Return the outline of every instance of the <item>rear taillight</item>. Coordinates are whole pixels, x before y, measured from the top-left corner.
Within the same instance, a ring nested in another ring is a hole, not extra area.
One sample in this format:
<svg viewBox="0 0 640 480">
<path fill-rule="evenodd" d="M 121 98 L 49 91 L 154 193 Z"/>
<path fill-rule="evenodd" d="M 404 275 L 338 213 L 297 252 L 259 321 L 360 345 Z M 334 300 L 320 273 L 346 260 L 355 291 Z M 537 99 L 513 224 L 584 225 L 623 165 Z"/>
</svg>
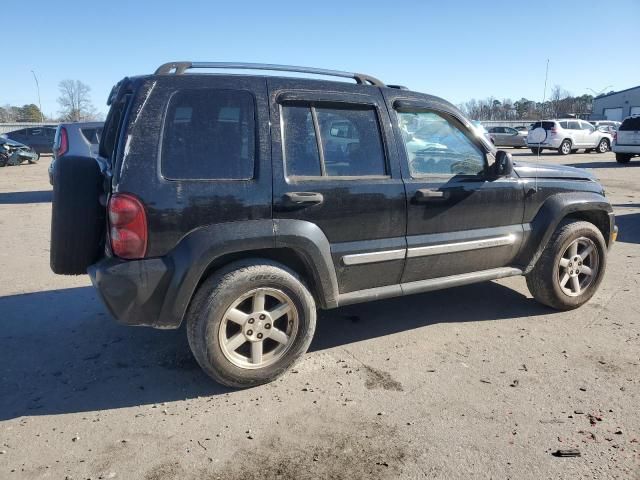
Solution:
<svg viewBox="0 0 640 480">
<path fill-rule="evenodd" d="M 558 131 L 556 127 L 554 127 L 549 130 L 551 134 L 556 134 Z"/>
<path fill-rule="evenodd" d="M 68 151 L 68 135 L 65 127 L 61 127 L 60 130 L 60 136 L 59 145 L 57 153 L 58 158 L 59 157 L 67 153 Z"/>
<path fill-rule="evenodd" d="M 617 141 L 617 131 L 615 132 L 613 132 L 613 141 Z"/>
<path fill-rule="evenodd" d="M 146 252 L 147 244 L 147 225 L 145 209 L 141 202 L 135 196 L 128 194 L 117 193 L 110 196 L 108 207 L 108 213 L 110 229 L 110 240 L 113 253 L 119 257 L 127 259 L 136 259 L 143 258 Z"/>
</svg>

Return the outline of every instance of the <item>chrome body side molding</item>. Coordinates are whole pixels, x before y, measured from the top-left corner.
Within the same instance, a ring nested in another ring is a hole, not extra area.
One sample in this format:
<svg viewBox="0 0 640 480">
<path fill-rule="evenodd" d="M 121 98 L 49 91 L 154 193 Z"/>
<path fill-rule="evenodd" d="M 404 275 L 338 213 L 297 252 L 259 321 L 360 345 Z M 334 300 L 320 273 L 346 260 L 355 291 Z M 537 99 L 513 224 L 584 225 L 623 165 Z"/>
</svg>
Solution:
<svg viewBox="0 0 640 480">
<path fill-rule="evenodd" d="M 376 252 L 356 254 L 346 255 L 342 257 L 343 264 L 347 266 L 357 265 L 395 260 L 401 260 L 405 258 L 406 253 L 406 249 L 396 249 L 390 250 Z"/>
<path fill-rule="evenodd" d="M 471 250 L 510 245 L 515 243 L 517 239 L 516 234 L 510 234 L 501 236 L 475 240 L 465 241 L 436 245 L 408 248 L 407 257 L 410 258 L 433 255 L 452 253 Z"/>
</svg>

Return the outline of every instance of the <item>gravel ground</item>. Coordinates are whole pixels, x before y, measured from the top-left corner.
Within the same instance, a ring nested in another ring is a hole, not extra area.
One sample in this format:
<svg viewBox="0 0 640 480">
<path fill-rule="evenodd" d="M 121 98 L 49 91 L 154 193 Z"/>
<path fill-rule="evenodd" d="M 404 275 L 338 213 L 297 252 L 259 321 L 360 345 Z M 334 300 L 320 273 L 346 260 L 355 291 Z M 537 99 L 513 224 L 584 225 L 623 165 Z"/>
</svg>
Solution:
<svg viewBox="0 0 640 480">
<path fill-rule="evenodd" d="M 521 277 L 321 312 L 314 344 L 295 370 L 270 385 L 237 392 L 214 384 L 199 370 L 188 349 L 184 332 L 121 327 L 111 320 L 86 277 L 53 276 L 48 263 L 51 190 L 47 180 L 47 157 L 37 165 L 0 168 L 0 479 L 161 479 L 472 478 L 640 478 L 640 286 L 640 159 L 619 167 L 611 154 L 580 154 L 564 157 L 544 153 L 541 162 L 572 164 L 595 171 L 615 206 L 621 233 L 611 254 L 605 281 L 591 302 L 577 311 L 558 313 L 534 303 Z M 580 458 L 556 458 L 553 451 L 577 447 Z M 514 149 L 515 159 L 531 156 Z"/>
</svg>

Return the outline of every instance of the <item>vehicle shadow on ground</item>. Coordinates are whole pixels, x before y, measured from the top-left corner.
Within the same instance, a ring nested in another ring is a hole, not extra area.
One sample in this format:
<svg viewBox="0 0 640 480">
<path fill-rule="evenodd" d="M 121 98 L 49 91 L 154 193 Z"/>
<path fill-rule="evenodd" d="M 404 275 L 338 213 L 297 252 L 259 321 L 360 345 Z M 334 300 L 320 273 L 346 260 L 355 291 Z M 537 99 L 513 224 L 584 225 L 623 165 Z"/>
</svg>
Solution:
<svg viewBox="0 0 640 480">
<path fill-rule="evenodd" d="M 615 220 L 619 230 L 617 242 L 622 242 L 640 244 L 640 213 L 635 213 L 633 214 L 617 215 Z"/>
<path fill-rule="evenodd" d="M 0 193 L 0 205 L 5 204 L 18 204 L 41 203 L 50 203 L 52 200 L 52 190 L 46 190 L 42 191 L 12 192 Z"/>
<path fill-rule="evenodd" d="M 127 327 L 116 324 L 101 304 L 92 286 L 0 297 L 0 346 L 0 421 L 25 416 L 85 412 L 167 402 L 200 396 L 218 395 L 232 391 L 213 382 L 203 373 L 190 353 L 184 330 L 161 330 Z M 515 291 L 496 283 L 485 283 L 321 312 L 311 352 L 444 322 L 467 322 L 535 316 L 552 312 Z"/>
</svg>

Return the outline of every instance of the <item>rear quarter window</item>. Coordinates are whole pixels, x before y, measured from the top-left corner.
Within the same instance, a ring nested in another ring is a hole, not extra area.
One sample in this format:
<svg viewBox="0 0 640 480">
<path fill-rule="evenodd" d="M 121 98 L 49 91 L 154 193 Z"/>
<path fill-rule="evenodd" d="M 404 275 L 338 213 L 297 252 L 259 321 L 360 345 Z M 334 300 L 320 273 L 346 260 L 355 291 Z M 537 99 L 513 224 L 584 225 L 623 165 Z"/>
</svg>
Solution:
<svg viewBox="0 0 640 480">
<path fill-rule="evenodd" d="M 246 180 L 254 177 L 254 169 L 256 144 L 255 135 L 255 103 L 252 94 L 246 91 L 213 89 L 186 89 L 175 92 L 168 105 L 164 123 L 161 154 L 161 170 L 164 177 L 173 180 Z"/>
</svg>

